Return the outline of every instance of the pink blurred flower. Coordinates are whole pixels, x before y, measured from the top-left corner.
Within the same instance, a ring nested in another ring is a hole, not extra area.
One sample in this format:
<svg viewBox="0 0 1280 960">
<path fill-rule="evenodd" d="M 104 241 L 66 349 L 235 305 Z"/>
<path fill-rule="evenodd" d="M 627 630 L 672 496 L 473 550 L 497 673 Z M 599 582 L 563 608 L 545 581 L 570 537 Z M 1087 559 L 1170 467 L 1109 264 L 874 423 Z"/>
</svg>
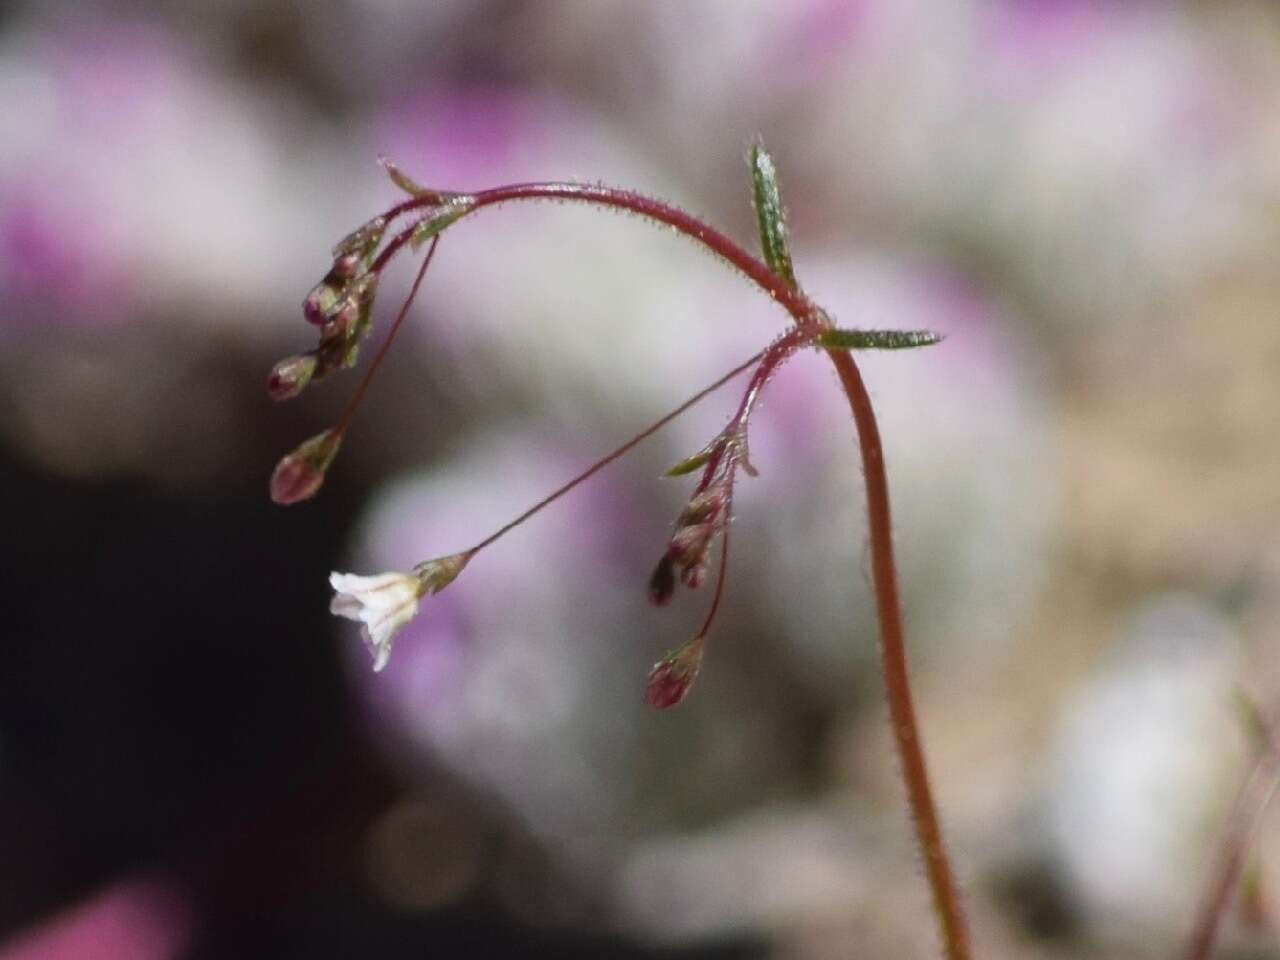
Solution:
<svg viewBox="0 0 1280 960">
<path fill-rule="evenodd" d="M 185 897 L 172 885 L 156 879 L 131 879 L 118 882 L 85 901 L 20 933 L 0 950 L 0 960 L 165 960 L 178 956 L 189 940 L 193 924 L 192 910 Z"/>
<path fill-rule="evenodd" d="M 1107 28 L 1122 16 L 1128 16 L 1119 5 L 1088 0 L 1003 0 L 990 6 L 988 12 L 987 35 L 990 43 L 996 53 L 1029 66 L 1052 66 L 1064 59 L 1084 52 L 1092 41 L 1103 35 Z"/>
<path fill-rule="evenodd" d="M 493 87 L 440 88 L 424 89 L 393 102 L 380 117 L 378 140 L 383 152 L 428 186 L 452 189 L 468 189 L 521 179 L 550 176 L 538 161 L 545 156 L 547 129 L 559 126 L 561 107 L 517 91 Z"/>
<path fill-rule="evenodd" d="M 102 296 L 117 265 L 104 231 L 92 212 L 92 205 L 67 202 L 64 192 L 36 177 L 22 177 L 0 187 L 0 292 L 11 305 L 37 302 L 61 308 L 75 306 L 93 309 L 94 316 L 101 315 L 110 298 Z"/>
</svg>

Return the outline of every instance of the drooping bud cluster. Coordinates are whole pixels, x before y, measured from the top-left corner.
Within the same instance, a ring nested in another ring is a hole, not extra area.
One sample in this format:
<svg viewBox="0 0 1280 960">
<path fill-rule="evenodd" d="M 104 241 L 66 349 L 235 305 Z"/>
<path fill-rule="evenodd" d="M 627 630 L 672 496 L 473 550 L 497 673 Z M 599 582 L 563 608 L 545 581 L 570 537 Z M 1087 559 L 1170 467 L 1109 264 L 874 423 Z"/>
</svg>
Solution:
<svg viewBox="0 0 1280 960">
<path fill-rule="evenodd" d="M 688 588 L 695 589 L 705 580 L 707 568 L 706 556 L 709 546 L 716 535 L 722 531 L 727 520 L 730 495 L 729 479 L 725 477 L 693 496 L 679 516 L 674 533 L 650 580 L 650 596 L 654 603 L 664 606 L 673 596 L 677 576 Z"/>
<path fill-rule="evenodd" d="M 475 208 L 473 196 L 422 188 L 400 171 L 392 162 L 383 158 L 382 163 L 393 183 L 414 199 L 368 221 L 340 241 L 332 250 L 333 260 L 327 274 L 303 299 L 303 315 L 308 322 L 320 329 L 317 348 L 305 354 L 288 358 L 275 365 L 268 383 L 269 396 L 277 400 L 293 398 L 311 382 L 321 380 L 334 370 L 354 366 L 358 357 L 359 344 L 371 329 L 371 315 L 382 267 L 405 244 L 415 250 Z M 388 242 L 380 257 L 379 252 L 391 222 L 400 215 L 413 218 L 405 232 Z"/>
<path fill-rule="evenodd" d="M 723 531 L 729 519 L 734 476 L 741 459 L 742 442 L 736 435 L 726 433 L 710 444 L 706 449 L 675 468 L 681 472 L 689 472 L 682 467 L 696 460 L 698 466 L 705 465 L 706 471 L 701 482 L 677 519 L 675 530 L 649 581 L 649 596 L 654 605 L 665 605 L 672 599 L 678 579 L 691 589 L 696 589 L 706 579 L 708 550 L 715 537 Z"/>
<path fill-rule="evenodd" d="M 313 375 L 316 380 L 322 378 L 334 369 L 352 366 L 356 360 L 359 342 L 370 329 L 370 317 L 380 275 L 372 269 L 373 259 L 387 226 L 385 217 L 379 216 L 359 228 L 341 241 L 333 250 L 334 258 L 330 271 L 304 300 L 304 315 L 308 321 L 320 327 L 320 341 L 315 353 L 317 363 Z"/>
</svg>

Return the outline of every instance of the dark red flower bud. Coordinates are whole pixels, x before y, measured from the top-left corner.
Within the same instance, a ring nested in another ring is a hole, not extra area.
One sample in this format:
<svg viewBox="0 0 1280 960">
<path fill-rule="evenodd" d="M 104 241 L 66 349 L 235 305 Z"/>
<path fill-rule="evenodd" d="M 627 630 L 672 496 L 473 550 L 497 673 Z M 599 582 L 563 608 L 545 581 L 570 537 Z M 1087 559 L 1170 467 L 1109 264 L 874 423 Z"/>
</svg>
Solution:
<svg viewBox="0 0 1280 960">
<path fill-rule="evenodd" d="M 657 565 L 649 581 L 649 596 L 652 603 L 658 606 L 663 606 L 670 602 L 674 593 L 676 581 L 674 562 L 669 556 L 664 555 Z"/>
</svg>

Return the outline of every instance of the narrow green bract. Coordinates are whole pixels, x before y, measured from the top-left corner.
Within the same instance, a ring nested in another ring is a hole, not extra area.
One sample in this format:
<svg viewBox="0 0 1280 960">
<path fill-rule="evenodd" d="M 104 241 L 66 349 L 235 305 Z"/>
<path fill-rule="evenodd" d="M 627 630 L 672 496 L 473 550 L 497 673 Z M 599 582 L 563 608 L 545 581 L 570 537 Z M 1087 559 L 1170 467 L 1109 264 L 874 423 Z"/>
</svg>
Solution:
<svg viewBox="0 0 1280 960">
<path fill-rule="evenodd" d="M 786 229 L 778 184 L 776 167 L 771 157 L 758 142 L 751 147 L 750 161 L 753 183 L 753 200 L 756 213 L 764 258 L 771 271 L 794 290 L 797 286 L 787 242 Z"/>
<path fill-rule="evenodd" d="M 906 349 L 930 346 L 938 343 L 943 339 L 943 335 L 932 331 L 830 329 L 824 331 L 815 338 L 814 345 L 828 349 Z"/>
</svg>

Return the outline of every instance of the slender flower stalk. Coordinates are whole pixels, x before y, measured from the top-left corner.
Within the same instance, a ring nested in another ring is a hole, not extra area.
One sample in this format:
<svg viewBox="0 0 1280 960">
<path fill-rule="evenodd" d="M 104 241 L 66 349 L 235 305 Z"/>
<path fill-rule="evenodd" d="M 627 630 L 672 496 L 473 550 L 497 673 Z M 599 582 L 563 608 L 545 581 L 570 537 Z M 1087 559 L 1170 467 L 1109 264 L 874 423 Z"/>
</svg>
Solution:
<svg viewBox="0 0 1280 960">
<path fill-rule="evenodd" d="M 747 423 L 757 399 L 773 371 L 804 345 L 817 344 L 829 353 L 857 430 L 866 494 L 873 588 L 878 614 L 885 688 L 912 821 L 922 853 L 945 951 L 948 960 L 967 960 L 971 956 L 967 927 L 930 786 L 910 685 L 892 539 L 890 504 L 882 443 L 872 404 L 849 347 L 900 348 L 938 342 L 936 335 L 921 332 L 835 331 L 827 314 L 803 293 L 792 270 L 773 163 L 758 145 L 752 152 L 752 168 L 765 263 L 724 234 L 680 209 L 633 192 L 599 185 L 556 182 L 510 184 L 466 195 L 422 189 L 389 164 L 388 171 L 397 185 L 412 195 L 340 244 L 333 271 L 307 301 L 308 319 L 322 318 L 322 356 L 327 335 L 340 348 L 331 351 L 345 366 L 353 360 L 354 346 L 367 327 L 369 301 L 357 270 L 366 263 L 371 285 L 397 252 L 431 238 L 433 244 L 413 286 L 416 291 L 440 231 L 482 208 L 515 201 L 557 199 L 625 210 L 672 228 L 694 240 L 754 282 L 791 315 L 796 326 L 751 361 L 757 369 L 727 429 L 698 454 L 673 468 L 672 474 L 704 470 L 651 585 L 651 595 L 660 602 L 670 596 L 676 570 L 687 585 L 697 586 L 705 569 L 703 555 L 714 536 L 727 534 L 728 513 L 737 466 L 752 474 L 746 450 Z M 705 626 L 694 639 L 654 666 L 647 697 L 661 707 L 682 698 L 700 666 L 706 633 L 724 592 L 726 537 L 716 591 Z M 371 634 L 385 625 L 400 624 L 420 597 L 409 600 L 404 579 L 388 580 L 396 602 L 377 612 L 369 609 L 379 601 L 364 598 L 362 584 L 348 580 L 336 583 L 338 612 L 361 619 Z M 463 554 L 467 560 L 624 453 L 697 400 L 748 366 L 744 364 Z M 380 352 L 335 430 L 341 436 L 408 309 L 407 300 Z M 374 254 L 389 224 L 403 217 L 411 221 Z M 339 275 L 349 269 L 357 273 L 339 292 Z M 336 364 L 329 359 L 317 376 Z"/>
<path fill-rule="evenodd" d="M 1272 722 L 1255 713 L 1260 741 L 1258 752 L 1235 799 L 1215 853 L 1212 871 L 1195 916 L 1183 956 L 1188 960 L 1208 960 L 1212 955 L 1219 926 L 1244 871 L 1249 851 L 1261 825 L 1262 817 L 1280 785 L 1280 747 L 1275 740 Z"/>
</svg>

